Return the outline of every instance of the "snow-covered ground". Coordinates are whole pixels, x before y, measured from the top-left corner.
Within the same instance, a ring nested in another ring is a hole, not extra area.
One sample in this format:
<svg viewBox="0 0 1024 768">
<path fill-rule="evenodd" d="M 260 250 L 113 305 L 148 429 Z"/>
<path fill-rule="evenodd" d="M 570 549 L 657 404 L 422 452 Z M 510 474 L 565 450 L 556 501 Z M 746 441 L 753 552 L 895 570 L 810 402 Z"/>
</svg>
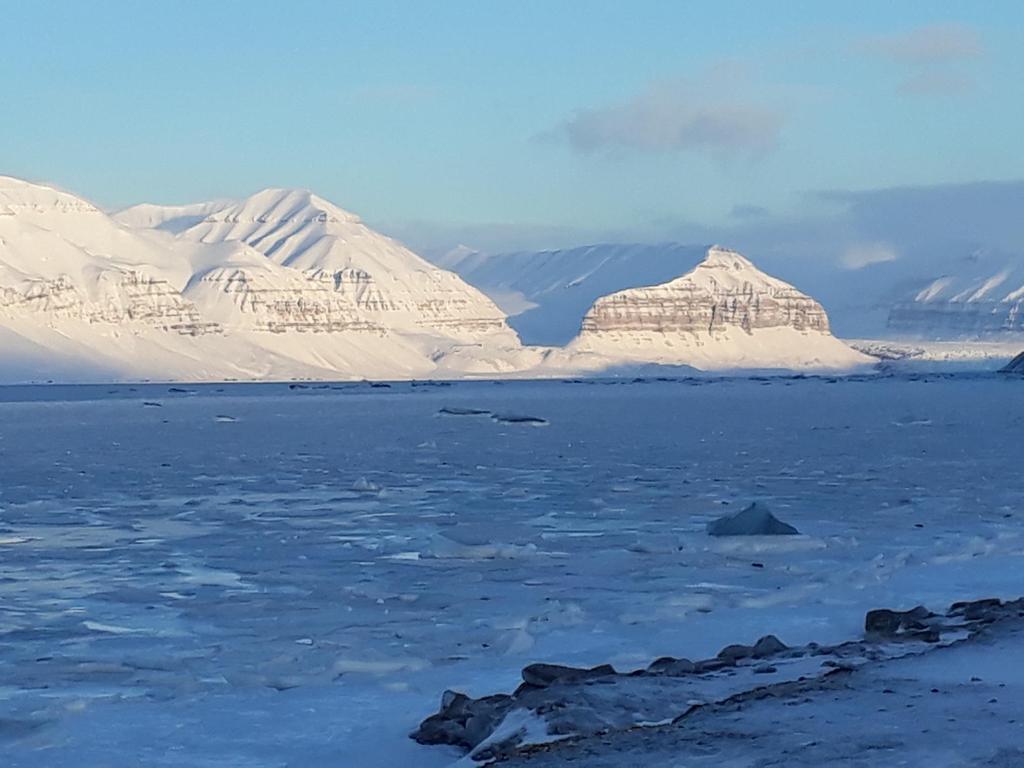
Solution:
<svg viewBox="0 0 1024 768">
<path fill-rule="evenodd" d="M 1024 334 L 1006 334 L 985 339 L 968 339 L 956 341 L 881 339 L 874 340 L 846 339 L 846 344 L 857 350 L 881 359 L 886 367 L 895 367 L 952 371 L 957 370 L 995 369 L 1008 362 L 1024 349 Z"/>
<path fill-rule="evenodd" d="M 708 658 L 725 645 L 773 633 L 789 644 L 842 641 L 859 635 L 864 611 L 876 607 L 944 606 L 959 598 L 1020 596 L 1024 530 L 1018 444 L 1024 411 L 1021 382 L 993 374 L 934 376 L 414 384 L 2 387 L 0 393 L 0 747 L 8 766 L 448 766 L 458 751 L 417 745 L 406 737 L 449 687 L 477 696 L 516 687 L 522 666 L 537 661 L 634 668 L 662 655 Z M 773 539 L 711 539 L 706 522 L 757 499 L 804 534 Z M 540 418 L 545 422 L 496 419 L 470 410 Z"/>
</svg>

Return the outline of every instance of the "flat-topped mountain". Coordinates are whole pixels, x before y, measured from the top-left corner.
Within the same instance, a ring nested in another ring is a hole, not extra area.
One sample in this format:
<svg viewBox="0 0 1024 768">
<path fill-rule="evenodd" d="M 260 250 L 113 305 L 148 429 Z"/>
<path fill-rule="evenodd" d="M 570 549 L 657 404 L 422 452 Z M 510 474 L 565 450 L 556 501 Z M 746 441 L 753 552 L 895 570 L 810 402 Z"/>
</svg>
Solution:
<svg viewBox="0 0 1024 768">
<path fill-rule="evenodd" d="M 566 349 L 573 354 L 668 364 L 690 365 L 700 368 L 822 368 L 845 367 L 866 363 L 872 359 L 851 349 L 830 334 L 827 315 L 819 303 L 787 283 L 763 273 L 739 253 L 714 245 L 696 267 L 679 277 L 659 285 L 626 289 L 598 299 L 585 315 L 579 335 Z"/>
</svg>

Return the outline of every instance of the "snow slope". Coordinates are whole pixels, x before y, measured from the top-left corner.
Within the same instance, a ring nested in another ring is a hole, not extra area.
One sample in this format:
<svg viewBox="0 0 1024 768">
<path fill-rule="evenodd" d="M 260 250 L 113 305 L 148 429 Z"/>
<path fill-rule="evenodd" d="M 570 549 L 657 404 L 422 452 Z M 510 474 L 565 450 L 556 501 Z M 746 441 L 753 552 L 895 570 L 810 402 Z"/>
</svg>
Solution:
<svg viewBox="0 0 1024 768">
<path fill-rule="evenodd" d="M 130 228 L 137 229 L 153 229 L 176 234 L 202 221 L 211 215 L 235 203 L 234 200 L 227 199 L 182 205 L 160 205 L 144 203 L 123 209 L 113 214 L 114 220 Z"/>
</svg>

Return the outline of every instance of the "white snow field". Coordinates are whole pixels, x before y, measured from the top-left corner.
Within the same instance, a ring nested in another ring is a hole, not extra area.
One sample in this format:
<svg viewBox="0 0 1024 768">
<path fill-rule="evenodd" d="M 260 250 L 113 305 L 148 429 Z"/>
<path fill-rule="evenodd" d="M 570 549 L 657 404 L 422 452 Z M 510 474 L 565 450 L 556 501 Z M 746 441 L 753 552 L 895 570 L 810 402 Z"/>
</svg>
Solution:
<svg viewBox="0 0 1024 768">
<path fill-rule="evenodd" d="M 1018 456 L 1024 397 L 1020 380 L 991 374 L 934 375 L 504 383 L 264 384 L 0 387 L 0 761 L 5 766 L 345 767 L 448 766 L 462 757 L 454 748 L 420 746 L 407 737 L 449 687 L 476 696 L 515 689 L 522 666 L 534 662 L 638 668 L 663 655 L 707 658 L 723 647 L 773 633 L 789 645 L 859 638 L 869 608 L 947 607 L 953 600 L 1024 593 L 1024 487 Z M 802 535 L 726 538 L 707 536 L 707 522 L 755 501 L 762 502 Z M 925 679 L 942 671 L 922 660 Z"/>
</svg>

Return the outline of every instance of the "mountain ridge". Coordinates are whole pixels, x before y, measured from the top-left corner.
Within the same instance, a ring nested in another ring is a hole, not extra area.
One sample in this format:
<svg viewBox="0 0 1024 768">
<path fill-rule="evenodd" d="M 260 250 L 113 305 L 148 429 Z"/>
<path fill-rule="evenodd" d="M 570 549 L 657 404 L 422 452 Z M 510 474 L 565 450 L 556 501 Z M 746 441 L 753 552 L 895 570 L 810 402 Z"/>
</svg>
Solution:
<svg viewBox="0 0 1024 768">
<path fill-rule="evenodd" d="M 406 378 L 515 375 L 548 376 L 571 371 L 595 371 L 648 362 L 722 369 L 723 365 L 782 367 L 797 359 L 783 349 L 786 343 L 806 342 L 776 331 L 787 322 L 803 332 L 800 317 L 792 313 L 770 327 L 726 319 L 721 333 L 703 339 L 694 327 L 674 327 L 665 316 L 643 331 L 660 335 L 629 346 L 623 339 L 594 345 L 594 332 L 624 331 L 581 322 L 589 312 L 594 319 L 618 298 L 601 296 L 604 286 L 621 278 L 615 258 L 588 265 L 587 249 L 578 249 L 573 267 L 588 266 L 566 286 L 559 283 L 554 267 L 527 275 L 540 298 L 568 289 L 581 306 L 566 348 L 523 346 L 500 308 L 478 288 L 365 225 L 361 219 L 308 190 L 268 188 L 242 199 L 169 206 L 140 204 L 109 215 L 95 205 L 55 188 L 0 176 L 0 340 L 0 357 L 22 361 L 20 370 L 47 371 L 47 361 L 81 361 L 80 369 L 111 378 Z M 747 305 L 767 302 L 773 290 L 795 289 L 765 274 L 738 253 L 717 247 L 707 250 L 682 247 L 659 267 L 670 279 L 644 290 L 673 293 L 681 280 L 692 289 L 721 284 L 747 317 L 764 317 Z M 852 354 L 814 357 L 808 364 L 847 366 L 863 362 Z M 773 339 L 760 357 L 750 354 L 770 335 Z M 648 309 L 631 317 L 648 322 L 655 316 Z M 827 320 L 809 331 L 828 335 Z M 677 302 L 675 313 L 691 311 Z"/>
</svg>

